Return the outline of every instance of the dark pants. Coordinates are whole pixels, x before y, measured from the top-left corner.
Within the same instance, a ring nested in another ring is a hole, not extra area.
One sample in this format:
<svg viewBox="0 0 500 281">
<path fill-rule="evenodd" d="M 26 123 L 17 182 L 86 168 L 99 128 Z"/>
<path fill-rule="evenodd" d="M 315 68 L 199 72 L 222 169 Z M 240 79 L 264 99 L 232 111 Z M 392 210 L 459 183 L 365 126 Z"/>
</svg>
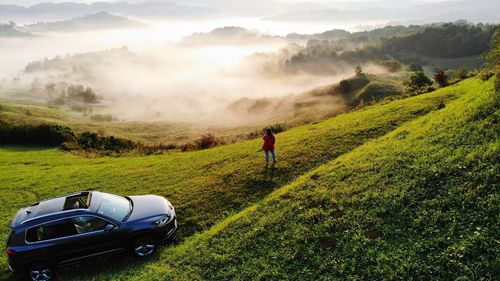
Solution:
<svg viewBox="0 0 500 281">
<path fill-rule="evenodd" d="M 273 154 L 272 155 L 273 161 L 274 163 L 276 160 L 275 151 L 273 150 L 267 150 L 265 151 L 266 163 L 269 163 L 269 153 Z"/>
</svg>

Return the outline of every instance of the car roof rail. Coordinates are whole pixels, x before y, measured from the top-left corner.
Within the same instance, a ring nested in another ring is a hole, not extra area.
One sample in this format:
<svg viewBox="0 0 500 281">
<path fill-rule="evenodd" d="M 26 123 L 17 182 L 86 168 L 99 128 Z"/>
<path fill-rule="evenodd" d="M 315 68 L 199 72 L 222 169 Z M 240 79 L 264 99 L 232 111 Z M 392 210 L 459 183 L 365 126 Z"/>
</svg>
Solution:
<svg viewBox="0 0 500 281">
<path fill-rule="evenodd" d="M 39 220 L 39 219 L 48 217 L 61 214 L 79 213 L 81 212 L 88 211 L 88 209 L 69 209 L 71 210 L 67 210 L 50 213 L 46 214 L 36 217 L 25 220 L 19 223 L 18 225 L 22 225 L 29 222 Z"/>
<path fill-rule="evenodd" d="M 31 207 L 39 205 L 41 202 L 46 201 L 52 200 L 54 199 L 65 198 L 72 197 L 84 194 L 85 193 L 91 193 L 94 191 L 79 191 L 81 192 L 76 192 L 68 194 L 63 196 L 59 196 L 48 198 L 41 200 L 38 201 L 30 205 L 29 207 Z"/>
</svg>

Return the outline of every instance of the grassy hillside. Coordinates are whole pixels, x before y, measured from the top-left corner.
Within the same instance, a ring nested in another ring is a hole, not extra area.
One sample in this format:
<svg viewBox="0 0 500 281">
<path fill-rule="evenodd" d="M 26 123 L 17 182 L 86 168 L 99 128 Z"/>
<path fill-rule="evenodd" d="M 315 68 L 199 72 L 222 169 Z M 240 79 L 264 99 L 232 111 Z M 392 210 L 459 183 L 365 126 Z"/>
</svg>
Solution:
<svg viewBox="0 0 500 281">
<path fill-rule="evenodd" d="M 482 278 L 496 280 L 499 276 L 497 260 L 500 253 L 498 245 L 498 216 L 500 209 L 498 188 L 499 154 L 500 144 L 498 136 L 499 99 L 492 91 L 491 83 L 486 86 L 471 88 L 471 92 L 442 111 L 429 114 L 355 150 L 325 165 L 268 197 L 265 201 L 247 210 L 177 248 L 168 249 L 161 258 L 162 264 L 152 264 L 140 270 L 136 280 L 157 280 L 161 273 L 180 280 L 208 279 L 213 280 L 298 280 L 317 280 L 430 279 L 453 280 L 459 277 L 465 277 L 475 280 Z"/>
<path fill-rule="evenodd" d="M 263 224 L 254 230 L 264 231 L 265 221 L 279 223 L 273 227 L 283 228 L 283 233 L 269 233 L 269 238 L 286 233 L 288 223 L 299 227 L 291 232 L 305 230 L 309 225 L 296 220 L 284 219 L 282 223 L 276 220 L 292 210 L 299 217 L 306 209 L 300 206 L 296 209 L 281 209 L 296 195 L 284 196 L 283 204 L 273 205 L 268 202 L 278 201 L 276 193 L 259 205 L 254 205 L 273 191 L 295 180 L 301 175 L 327 163 L 321 171 L 334 164 L 344 166 L 331 161 L 354 150 L 359 153 L 356 148 L 372 140 L 371 145 L 388 142 L 378 139 L 409 121 L 432 112 L 439 103 L 449 104 L 442 112 L 453 112 L 458 104 L 470 107 L 479 106 L 477 102 L 470 105 L 464 102 L 479 91 L 482 97 L 491 84 L 482 84 L 476 80 L 469 80 L 462 83 L 428 94 L 373 107 L 347 114 L 316 124 L 300 127 L 278 135 L 278 164 L 271 168 L 264 168 L 259 139 L 203 151 L 144 157 L 87 159 L 51 149 L 16 147 L 0 147 L 0 190 L 3 194 L 0 199 L 1 235 L 6 237 L 9 220 L 17 209 L 37 200 L 82 189 L 96 189 L 123 194 L 155 193 L 167 196 L 177 208 L 181 228 L 176 237 L 179 243 L 196 232 L 206 230 L 215 225 L 210 231 L 200 234 L 180 245 L 166 249 L 163 253 L 175 258 L 155 260 L 150 264 L 138 264 L 113 278 L 124 279 L 127 274 L 139 275 L 147 266 L 148 278 L 159 279 L 165 269 L 170 274 L 187 279 L 194 277 L 210 279 L 217 274 L 196 251 L 226 251 L 229 255 L 206 252 L 218 256 L 213 262 L 221 261 L 221 266 L 232 257 L 246 257 L 238 248 L 239 243 L 268 243 L 272 240 L 239 240 L 249 235 L 246 231 L 253 231 L 248 221 Z M 76 277 L 84 279 L 101 271 L 110 272 L 110 267 L 120 272 L 126 269 L 119 264 L 115 268 L 108 263 L 95 266 L 90 276 L 87 268 L 71 270 L 78 273 Z M 261 255 L 260 265 L 257 258 L 253 266 L 260 266 L 268 262 L 271 270 L 274 264 L 268 261 L 264 252 L 273 247 L 258 247 L 251 255 Z M 277 192 L 284 194 L 307 181 L 305 177 Z M 373 172 L 359 179 L 366 184 L 377 181 L 380 177 Z M 371 170 L 370 159 L 359 158 L 361 167 Z M 290 251 L 305 241 L 291 239 Z M 317 236 L 308 230 L 302 233 L 303 239 Z M 209 239 L 213 249 L 205 249 L 203 245 L 205 239 Z M 311 182 L 324 181 L 323 176 L 313 176 Z M 212 238 L 222 236 L 219 249 Z M 112 275 L 100 275 L 95 280 L 110 279 Z M 412 128 L 422 125 L 412 125 L 404 135 L 412 135 Z M 224 278 L 230 278 L 233 269 L 228 268 Z M 327 190 L 318 190 L 320 195 L 328 196 Z M 389 180 L 400 175 L 394 170 Z M 248 274 L 256 274 L 250 264 Z M 315 191 L 307 195 L 314 201 Z M 235 232 L 242 232 L 241 236 L 231 237 Z M 383 163 L 391 163 L 389 155 Z M 246 262 L 243 258 L 234 263 Z M 251 208 L 240 213 L 246 206 Z M 315 220 L 314 225 L 323 225 Z M 179 272 L 170 270 L 179 267 Z M 430 115 L 441 116 L 441 112 Z M 291 277 L 296 273 L 289 271 Z M 360 190 L 354 194 L 363 194 Z M 163 264 L 172 261 L 169 266 Z"/>
<path fill-rule="evenodd" d="M 157 259 L 144 264 L 140 264 L 115 272 L 93 275 L 93 280 L 337 280 L 379 280 L 383 279 L 426 280 L 498 280 L 500 273 L 498 269 L 500 196 L 498 190 L 500 144 L 498 123 L 500 103 L 498 94 L 494 93 L 492 81 L 483 84 L 477 80 L 468 80 L 447 90 L 460 93 L 458 99 L 448 104 L 444 109 L 427 114 L 357 148 L 325 164 L 269 195 L 265 199 L 216 225 L 208 231 L 198 234 L 179 245 L 166 248 Z M 412 105 L 436 93 L 406 100 Z M 352 114 L 343 117 L 349 119 L 359 116 Z M 362 113 L 380 109 L 376 107 Z"/>
<path fill-rule="evenodd" d="M 172 153 L 168 155 L 143 157 L 105 158 L 92 159 L 80 157 L 53 149 L 18 147 L 0 147 L 0 196 L 1 237 L 7 235 L 9 221 L 17 209 L 40 199 L 84 189 L 95 189 L 123 194 L 156 193 L 168 197 L 178 209 L 180 228 L 176 238 L 181 241 L 196 232 L 201 231 L 257 202 L 276 189 L 294 180 L 301 175 L 371 140 L 386 134 L 406 122 L 430 112 L 443 102 L 447 103 L 466 92 L 467 86 L 454 86 L 437 92 L 366 109 L 340 116 L 323 122 L 294 129 L 278 135 L 278 165 L 267 169 L 264 165 L 260 139 L 208 150 L 186 153 Z"/>
</svg>

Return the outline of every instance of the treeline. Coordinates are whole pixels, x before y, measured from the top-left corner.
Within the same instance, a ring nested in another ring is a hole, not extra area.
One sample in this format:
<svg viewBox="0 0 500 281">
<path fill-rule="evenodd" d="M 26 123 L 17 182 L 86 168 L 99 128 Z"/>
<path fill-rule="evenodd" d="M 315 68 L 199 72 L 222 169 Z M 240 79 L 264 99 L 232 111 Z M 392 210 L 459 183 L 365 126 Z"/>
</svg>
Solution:
<svg viewBox="0 0 500 281">
<path fill-rule="evenodd" d="M 65 82 L 60 82 L 56 83 L 52 82 L 45 83 L 36 77 L 31 84 L 30 92 L 34 94 L 41 95 L 45 95 L 51 98 L 50 103 L 56 105 L 60 105 L 78 103 L 94 104 L 99 103 L 100 98 L 99 97 L 92 88 L 84 86 L 80 84 L 69 84 Z"/>
<path fill-rule="evenodd" d="M 352 40 L 367 42 L 372 41 L 378 40 L 384 37 L 405 36 L 417 33 L 423 31 L 427 26 L 414 25 L 406 26 L 400 25 L 390 26 L 392 25 L 367 31 L 354 32 L 350 32 L 345 30 L 339 29 L 330 30 L 322 33 L 318 33 L 310 35 L 308 34 L 302 34 L 292 33 L 286 36 L 288 39 L 303 40 L 325 40 L 329 41 Z"/>
<path fill-rule="evenodd" d="M 69 55 L 69 54 L 63 57 L 59 55 L 51 59 L 47 58 L 40 60 L 31 62 L 26 65 L 24 72 L 29 73 L 40 72 L 54 70 L 67 72 L 71 72 L 75 74 L 79 74 L 88 75 L 92 67 L 98 62 L 105 64 L 118 60 L 126 61 L 127 60 L 134 60 L 138 57 L 128 50 L 126 46 L 119 48 L 115 48 L 102 51 L 77 54 Z"/>
<path fill-rule="evenodd" d="M 26 144 L 35 145 L 54 146 L 58 146 L 66 142 L 71 142 L 76 140 L 74 132 L 69 128 L 62 126 L 49 124 L 33 125 L 24 125 L 16 126 L 0 120 L 0 144 Z"/>
<path fill-rule="evenodd" d="M 110 155 L 110 153 L 122 153 L 133 152 L 139 154 L 154 154 L 172 150 L 189 151 L 207 149 L 227 143 L 223 139 L 219 139 L 212 134 L 204 134 L 192 142 L 183 145 L 163 144 L 151 144 L 147 145 L 129 140 L 112 136 L 104 136 L 100 134 L 92 132 L 75 133 L 71 128 L 59 125 L 51 124 L 36 124 L 14 125 L 0 120 L 0 145 L 28 145 L 39 146 L 58 147 L 68 151 L 79 151 L 87 153 L 91 152 L 97 155 Z"/>
<path fill-rule="evenodd" d="M 480 24 L 476 25 L 462 24 L 454 24 L 448 23 L 441 26 L 425 28 L 422 32 L 407 36 L 401 37 L 395 37 L 387 39 L 382 39 L 379 47 L 381 52 L 396 57 L 401 57 L 407 54 L 416 54 L 429 57 L 450 58 L 455 58 L 477 56 L 485 53 L 491 48 L 492 36 L 499 27 L 498 25 L 486 25 Z"/>
<path fill-rule="evenodd" d="M 27 37 L 34 36 L 34 35 L 23 28 L 17 25 L 12 21 L 11 21 L 7 23 L 0 23 L 0 37 Z"/>
<path fill-rule="evenodd" d="M 57 146 L 67 150 L 96 150 L 120 152 L 133 150 L 138 148 L 139 144 L 132 141 L 111 136 L 100 136 L 96 133 L 86 132 L 77 135 L 72 129 L 67 127 L 53 124 L 39 124 L 13 125 L 0 120 L 0 144 L 13 144 L 18 145 L 20 144 L 50 146 Z"/>
<path fill-rule="evenodd" d="M 366 63 L 375 61 L 393 71 L 398 71 L 401 67 L 401 62 L 408 64 L 415 63 L 424 64 L 428 58 L 457 58 L 483 55 L 491 48 L 493 35 L 500 25 L 485 25 L 481 24 L 475 25 L 463 23 L 453 24 L 434 25 L 424 28 L 419 32 L 401 37 L 393 36 L 389 38 L 383 37 L 374 44 L 363 44 L 363 37 L 356 37 L 336 41 L 320 40 L 310 40 L 306 46 L 295 52 L 284 62 L 284 70 L 290 72 L 305 71 L 313 73 L 334 73 L 344 71 L 346 66 Z M 404 34 L 404 29 L 399 32 Z"/>
</svg>

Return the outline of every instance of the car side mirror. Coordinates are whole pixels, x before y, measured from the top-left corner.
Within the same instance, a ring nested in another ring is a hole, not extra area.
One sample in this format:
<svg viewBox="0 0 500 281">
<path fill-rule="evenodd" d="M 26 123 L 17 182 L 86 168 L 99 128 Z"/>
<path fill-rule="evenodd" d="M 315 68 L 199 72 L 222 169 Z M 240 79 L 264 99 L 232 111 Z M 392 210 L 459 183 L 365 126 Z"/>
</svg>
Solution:
<svg viewBox="0 0 500 281">
<path fill-rule="evenodd" d="M 107 224 L 104 229 L 104 231 L 108 231 L 106 232 L 112 231 L 115 227 L 115 226 L 111 224 Z"/>
</svg>

